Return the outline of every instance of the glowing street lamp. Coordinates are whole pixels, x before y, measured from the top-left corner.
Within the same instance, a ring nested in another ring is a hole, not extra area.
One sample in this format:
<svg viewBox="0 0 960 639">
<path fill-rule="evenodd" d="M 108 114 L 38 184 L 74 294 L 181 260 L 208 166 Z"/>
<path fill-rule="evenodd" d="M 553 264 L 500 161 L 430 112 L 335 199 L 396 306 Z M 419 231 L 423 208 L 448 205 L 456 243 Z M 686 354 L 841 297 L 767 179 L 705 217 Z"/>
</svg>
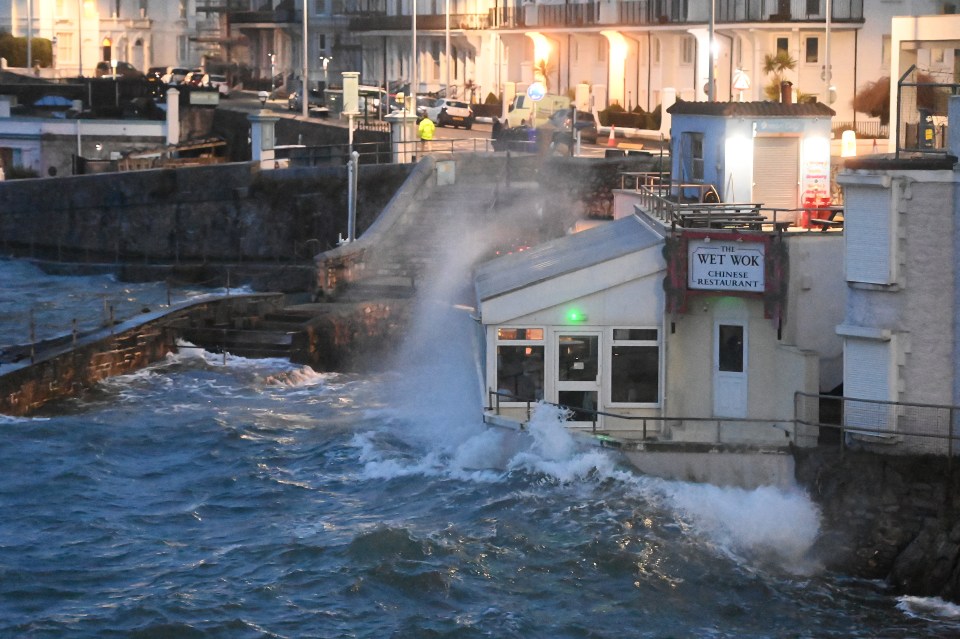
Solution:
<svg viewBox="0 0 960 639">
<path fill-rule="evenodd" d="M 271 95 L 275 89 L 275 59 L 276 55 L 273 53 L 268 53 L 268 57 L 270 58 L 270 83 L 271 89 L 270 88 Z"/>
</svg>

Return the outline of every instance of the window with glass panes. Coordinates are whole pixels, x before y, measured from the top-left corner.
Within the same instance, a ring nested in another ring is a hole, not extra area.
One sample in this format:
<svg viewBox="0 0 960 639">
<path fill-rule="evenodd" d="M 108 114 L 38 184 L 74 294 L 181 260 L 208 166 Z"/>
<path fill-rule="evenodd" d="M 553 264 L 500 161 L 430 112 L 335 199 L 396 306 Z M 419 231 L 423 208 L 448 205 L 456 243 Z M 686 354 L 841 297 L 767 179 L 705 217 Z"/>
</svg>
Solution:
<svg viewBox="0 0 960 639">
<path fill-rule="evenodd" d="M 519 328 L 504 327 L 497 330 L 497 371 L 496 388 L 501 394 L 500 402 L 517 401 L 535 401 L 543 398 L 544 376 L 544 328 Z"/>
<path fill-rule="evenodd" d="M 611 371 L 610 399 L 612 403 L 647 404 L 655 404 L 659 402 L 659 331 L 655 328 L 613 328 L 610 351 Z"/>
</svg>

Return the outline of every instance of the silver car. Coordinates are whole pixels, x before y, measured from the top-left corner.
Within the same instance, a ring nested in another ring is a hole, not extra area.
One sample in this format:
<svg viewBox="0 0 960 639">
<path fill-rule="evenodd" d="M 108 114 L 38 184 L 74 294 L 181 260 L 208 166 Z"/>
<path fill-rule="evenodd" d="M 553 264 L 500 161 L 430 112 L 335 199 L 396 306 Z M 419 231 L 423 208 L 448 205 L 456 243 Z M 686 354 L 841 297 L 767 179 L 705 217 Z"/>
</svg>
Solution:
<svg viewBox="0 0 960 639">
<path fill-rule="evenodd" d="M 467 103 L 461 101 L 444 98 L 439 98 L 434 102 L 432 106 L 428 106 L 423 109 L 424 115 L 430 119 L 440 127 L 446 126 L 463 127 L 468 130 L 472 128 L 475 118 L 473 111 Z"/>
</svg>

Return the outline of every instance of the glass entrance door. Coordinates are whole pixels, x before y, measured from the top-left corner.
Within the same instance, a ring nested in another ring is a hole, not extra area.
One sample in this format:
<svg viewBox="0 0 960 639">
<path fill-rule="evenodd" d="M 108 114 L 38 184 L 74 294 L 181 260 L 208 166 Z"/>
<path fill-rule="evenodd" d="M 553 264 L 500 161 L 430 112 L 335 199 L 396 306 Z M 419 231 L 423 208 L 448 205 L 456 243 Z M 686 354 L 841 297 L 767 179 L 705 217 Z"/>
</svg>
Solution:
<svg viewBox="0 0 960 639">
<path fill-rule="evenodd" d="M 600 333 L 582 333 L 564 332 L 557 335 L 556 390 L 557 396 L 554 401 L 568 407 L 573 411 L 569 425 L 592 427 L 595 419 L 598 425 L 600 421 L 593 411 L 598 410 L 599 402 L 601 361 L 600 360 Z"/>
</svg>

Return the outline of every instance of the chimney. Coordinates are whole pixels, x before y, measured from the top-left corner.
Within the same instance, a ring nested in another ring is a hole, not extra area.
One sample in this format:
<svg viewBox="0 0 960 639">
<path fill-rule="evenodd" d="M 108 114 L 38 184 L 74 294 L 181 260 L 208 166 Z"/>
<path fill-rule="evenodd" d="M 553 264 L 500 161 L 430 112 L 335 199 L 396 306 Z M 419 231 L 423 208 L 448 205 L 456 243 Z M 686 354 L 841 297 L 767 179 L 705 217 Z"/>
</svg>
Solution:
<svg viewBox="0 0 960 639">
<path fill-rule="evenodd" d="M 792 82 L 786 80 L 781 82 L 780 87 L 780 95 L 782 104 L 793 104 L 792 91 Z"/>
</svg>

